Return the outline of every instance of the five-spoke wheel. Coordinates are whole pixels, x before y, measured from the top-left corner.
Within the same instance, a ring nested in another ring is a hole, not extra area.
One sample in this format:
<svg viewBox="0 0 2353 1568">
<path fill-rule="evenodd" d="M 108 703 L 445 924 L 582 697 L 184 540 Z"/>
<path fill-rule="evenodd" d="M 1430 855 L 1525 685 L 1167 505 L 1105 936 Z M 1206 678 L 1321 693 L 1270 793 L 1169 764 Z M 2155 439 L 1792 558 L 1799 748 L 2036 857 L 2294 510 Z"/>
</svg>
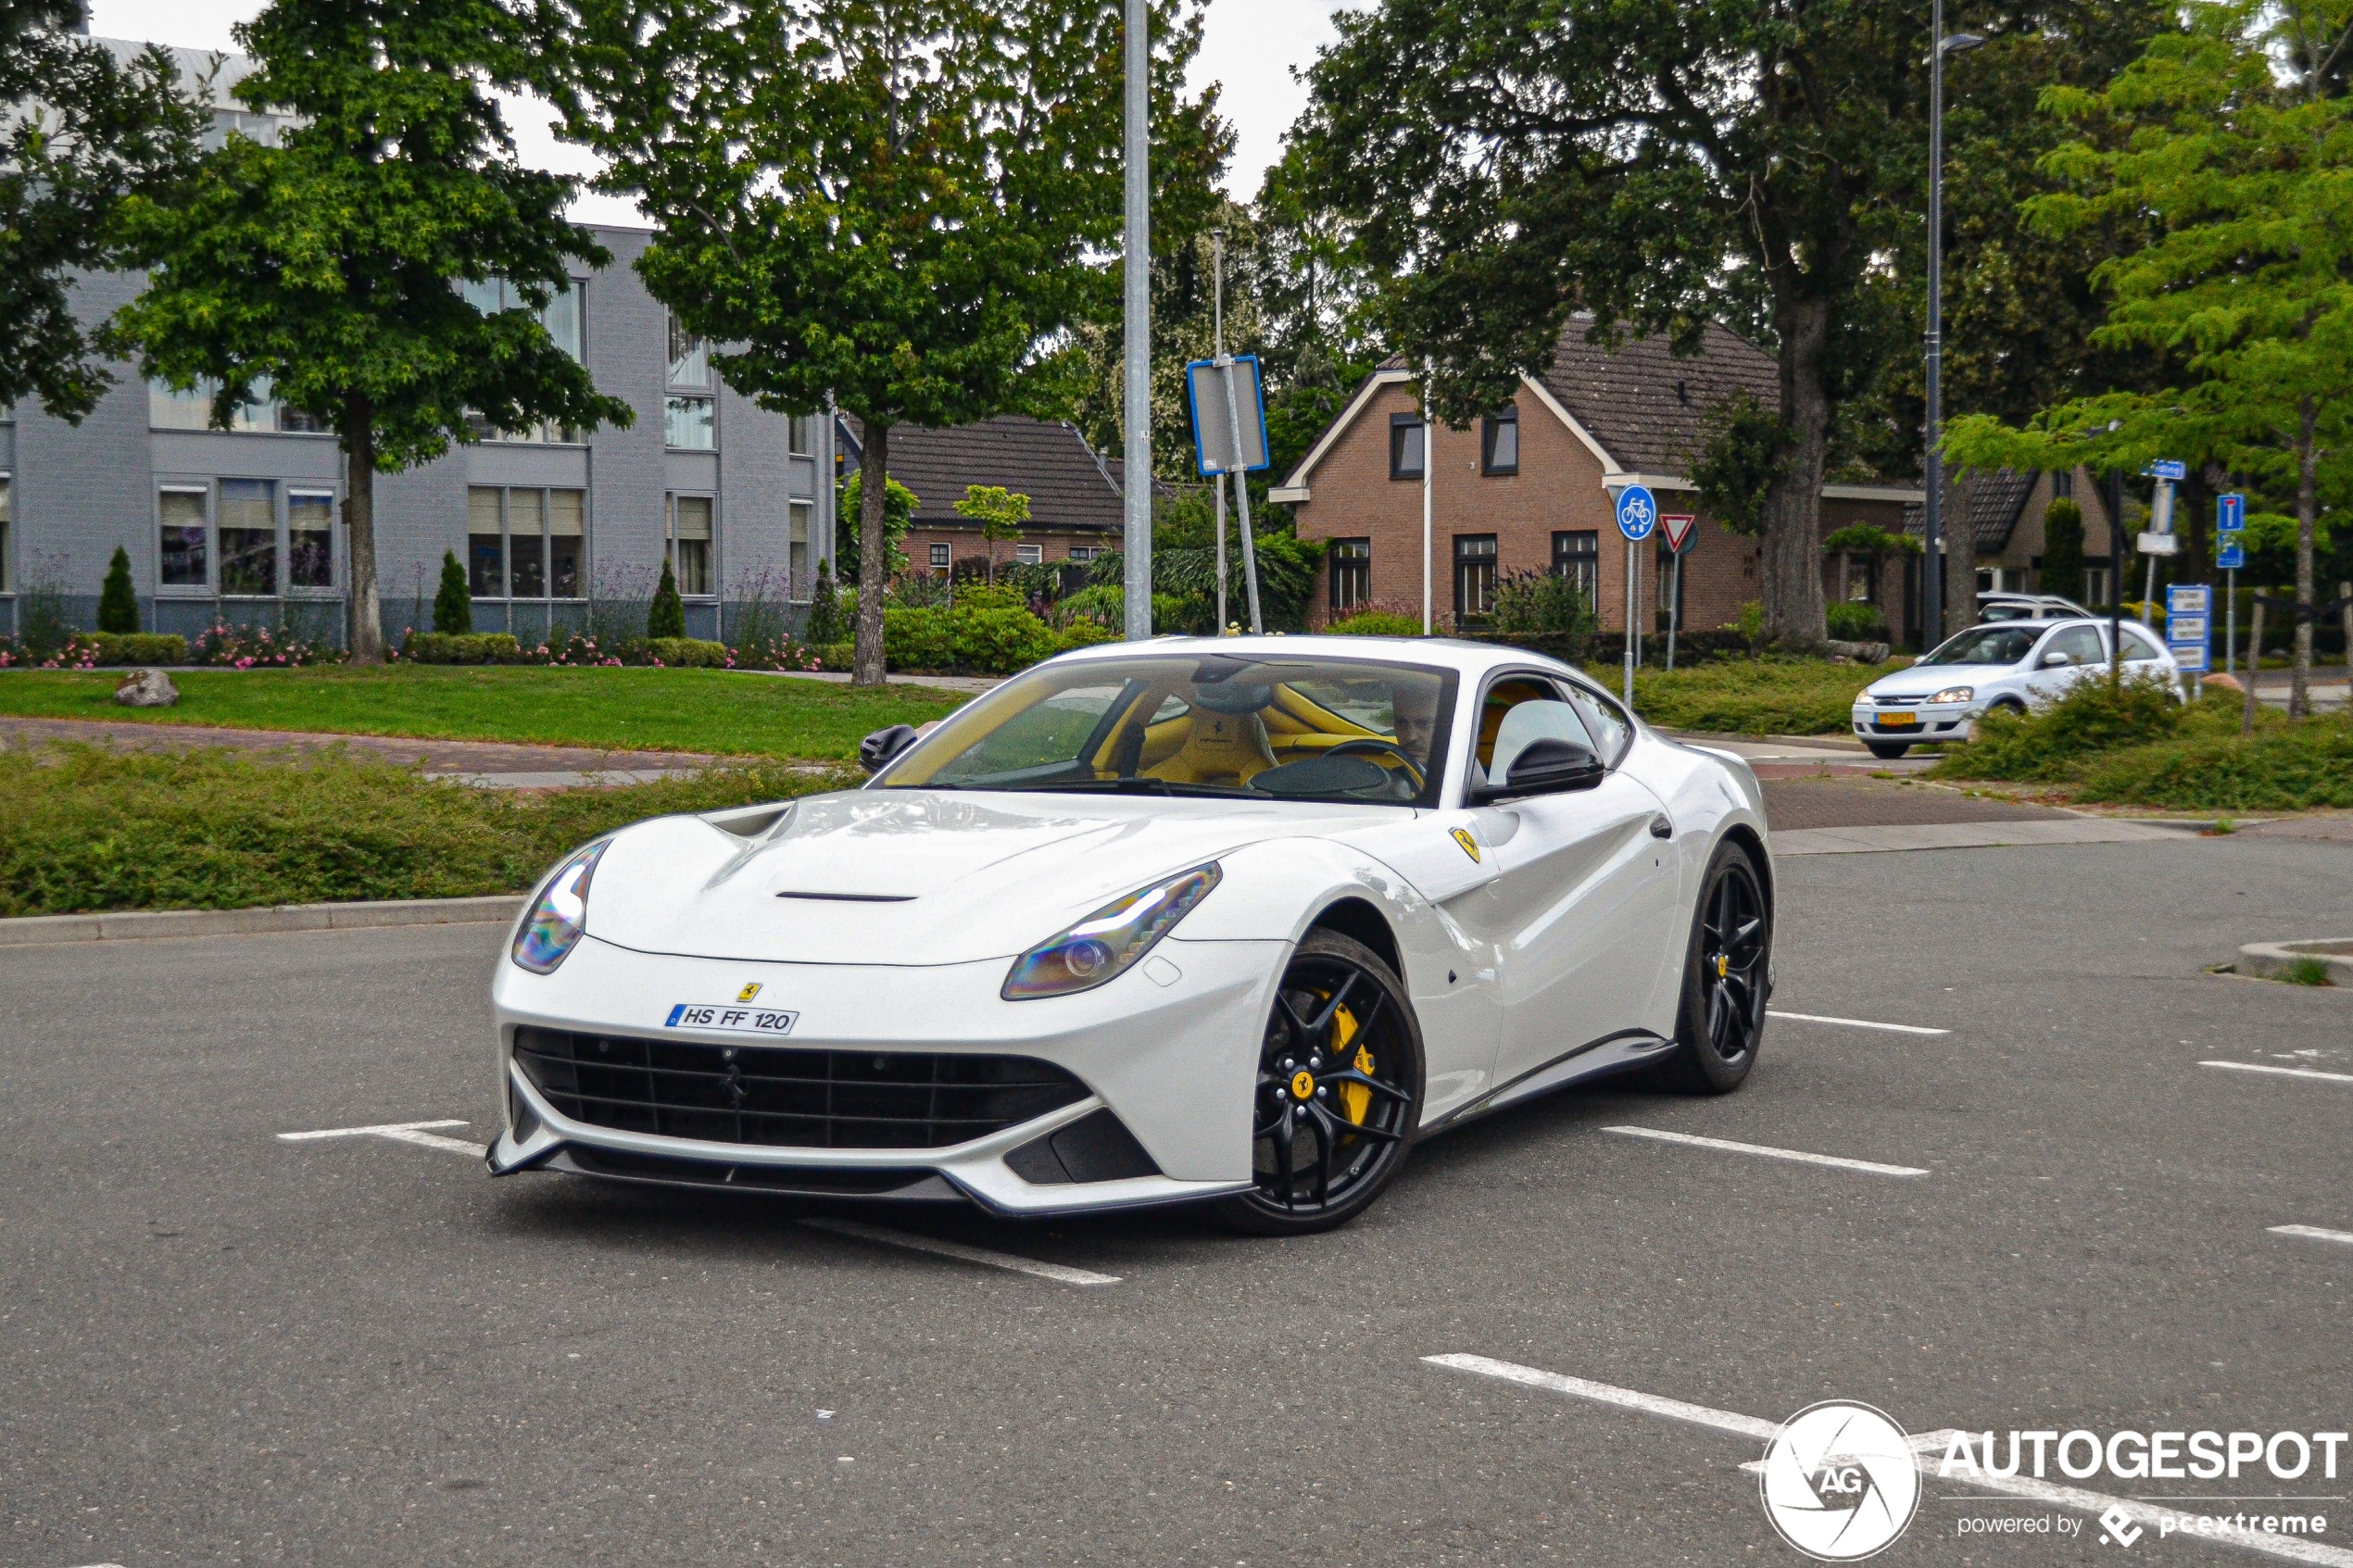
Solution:
<svg viewBox="0 0 2353 1568">
<path fill-rule="evenodd" d="M 1771 917 L 1753 859 L 1741 845 L 1728 840 L 1715 851 L 1695 912 L 1686 963 L 1676 1050 L 1663 1065 L 1667 1080 L 1676 1087 L 1700 1093 L 1723 1093 L 1738 1086 L 1753 1067 L 1761 1039 L 1770 983 Z"/>
</svg>

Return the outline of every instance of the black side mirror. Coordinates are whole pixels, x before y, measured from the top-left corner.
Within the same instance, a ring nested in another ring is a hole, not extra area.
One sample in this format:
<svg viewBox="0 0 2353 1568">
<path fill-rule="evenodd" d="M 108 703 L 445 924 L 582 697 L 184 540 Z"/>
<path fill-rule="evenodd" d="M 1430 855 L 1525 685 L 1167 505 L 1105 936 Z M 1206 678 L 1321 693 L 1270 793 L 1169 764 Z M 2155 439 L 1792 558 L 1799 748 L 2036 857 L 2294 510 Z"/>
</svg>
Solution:
<svg viewBox="0 0 2353 1568">
<path fill-rule="evenodd" d="M 919 737 L 916 729 L 901 722 L 870 734 L 861 742 L 859 757 L 862 765 L 868 772 L 878 772 L 914 744 Z"/>
<path fill-rule="evenodd" d="M 1504 798 L 1595 788 L 1606 775 L 1606 768 L 1588 746 L 1558 737 L 1543 737 L 1531 741 L 1514 759 L 1503 785 L 1489 785 L 1472 792 L 1473 804 Z"/>
</svg>

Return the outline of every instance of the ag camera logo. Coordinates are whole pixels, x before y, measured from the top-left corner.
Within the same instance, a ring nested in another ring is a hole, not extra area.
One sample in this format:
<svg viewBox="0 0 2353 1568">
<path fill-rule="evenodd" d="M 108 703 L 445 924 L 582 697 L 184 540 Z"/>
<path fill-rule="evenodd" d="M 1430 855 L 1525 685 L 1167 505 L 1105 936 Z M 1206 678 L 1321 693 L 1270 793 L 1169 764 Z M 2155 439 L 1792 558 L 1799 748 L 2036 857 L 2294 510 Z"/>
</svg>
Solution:
<svg viewBox="0 0 2353 1568">
<path fill-rule="evenodd" d="M 1820 1562 L 1843 1562 L 1869 1558 L 1894 1542 L 1910 1524 L 1919 1501 L 1920 1481 L 1912 1447 L 1906 1431 L 1883 1412 L 1868 1405 L 1832 1400 L 1806 1407 L 1783 1424 L 1767 1448 L 1759 1486 L 1767 1516 L 1781 1537 L 1803 1554 Z"/>
</svg>

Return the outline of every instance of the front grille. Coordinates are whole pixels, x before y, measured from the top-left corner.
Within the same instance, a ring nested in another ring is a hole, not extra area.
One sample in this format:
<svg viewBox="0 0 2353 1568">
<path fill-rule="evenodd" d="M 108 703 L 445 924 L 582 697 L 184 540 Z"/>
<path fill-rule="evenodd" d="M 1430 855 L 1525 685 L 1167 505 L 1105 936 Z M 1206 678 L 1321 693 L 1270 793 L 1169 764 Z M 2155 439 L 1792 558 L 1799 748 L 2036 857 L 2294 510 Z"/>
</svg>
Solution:
<svg viewBox="0 0 2353 1568">
<path fill-rule="evenodd" d="M 824 1148 L 938 1148 L 979 1138 L 1080 1100 L 1088 1092 L 1076 1077 L 1050 1063 L 1022 1057 L 916 1052 L 837 1051 L 691 1043 L 525 1027 L 516 1030 L 514 1057 L 536 1089 L 566 1118 L 590 1125 L 671 1137 L 770 1147 Z"/>
<path fill-rule="evenodd" d="M 554 1169 L 629 1180 L 799 1196 L 888 1197 L 958 1200 L 962 1195 L 935 1173 L 922 1170 L 850 1167 L 785 1167 L 724 1164 L 573 1146 L 563 1148 L 547 1162 Z"/>
<path fill-rule="evenodd" d="M 1915 696 L 1893 696 L 1881 695 L 1875 698 L 1876 704 L 1881 707 L 1917 706 L 1922 703 L 1926 698 Z"/>
</svg>

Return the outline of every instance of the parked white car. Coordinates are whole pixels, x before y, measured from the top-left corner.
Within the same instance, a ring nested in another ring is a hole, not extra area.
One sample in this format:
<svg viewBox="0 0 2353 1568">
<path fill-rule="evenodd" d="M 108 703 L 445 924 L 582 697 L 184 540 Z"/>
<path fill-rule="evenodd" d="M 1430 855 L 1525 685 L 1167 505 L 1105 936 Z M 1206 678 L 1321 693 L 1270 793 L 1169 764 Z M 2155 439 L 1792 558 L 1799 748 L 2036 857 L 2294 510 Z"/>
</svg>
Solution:
<svg viewBox="0 0 2353 1568">
<path fill-rule="evenodd" d="M 2108 622 L 2088 617 L 2060 621 L 2007 621 L 1975 626 L 1959 633 L 1907 669 L 1884 676 L 1857 694 L 1852 712 L 1853 731 L 1873 755 L 1889 760 L 1901 757 L 1915 744 L 1970 739 L 1976 721 L 1997 707 L 2021 712 L 2061 697 L 2079 682 L 2104 672 L 2109 661 Z M 2133 678 L 2160 678 L 2183 696 L 2182 675 L 2172 656 L 2148 629 L 2130 621 L 2123 623 L 2123 661 Z"/>
</svg>

